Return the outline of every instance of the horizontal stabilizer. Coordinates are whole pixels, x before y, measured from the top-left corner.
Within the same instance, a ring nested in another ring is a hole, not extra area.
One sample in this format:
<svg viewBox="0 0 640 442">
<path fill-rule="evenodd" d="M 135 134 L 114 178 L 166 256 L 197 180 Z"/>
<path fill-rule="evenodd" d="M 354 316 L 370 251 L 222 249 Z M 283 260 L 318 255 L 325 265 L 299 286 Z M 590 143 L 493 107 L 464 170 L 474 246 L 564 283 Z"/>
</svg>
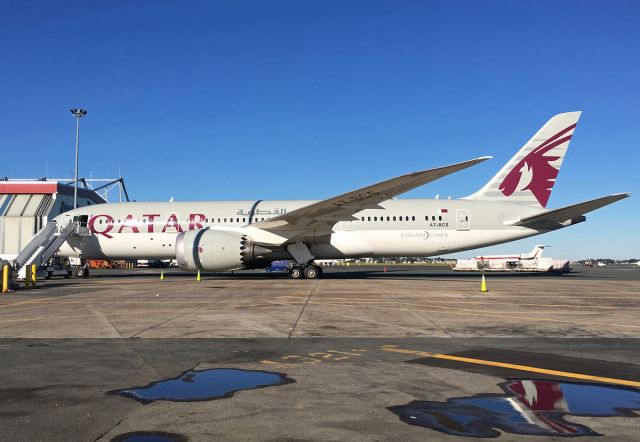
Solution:
<svg viewBox="0 0 640 442">
<path fill-rule="evenodd" d="M 583 215 L 590 212 L 630 196 L 630 193 L 619 193 L 577 204 L 558 209 L 542 212 L 542 213 L 526 217 L 508 224 L 510 225 L 532 227 L 534 228 L 538 226 L 558 224 L 563 225 L 570 221 L 583 221 Z"/>
</svg>

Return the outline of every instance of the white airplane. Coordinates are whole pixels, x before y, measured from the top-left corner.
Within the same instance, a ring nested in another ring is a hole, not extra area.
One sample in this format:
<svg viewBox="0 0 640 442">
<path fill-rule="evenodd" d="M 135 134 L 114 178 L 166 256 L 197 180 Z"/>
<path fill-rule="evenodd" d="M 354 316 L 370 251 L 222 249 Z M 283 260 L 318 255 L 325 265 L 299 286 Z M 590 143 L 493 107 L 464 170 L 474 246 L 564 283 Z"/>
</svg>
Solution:
<svg viewBox="0 0 640 442">
<path fill-rule="evenodd" d="M 479 261 L 494 261 L 515 262 L 519 262 L 525 260 L 530 260 L 538 258 L 542 255 L 545 245 L 536 245 L 530 253 L 505 255 L 489 255 L 475 256 L 472 260 Z"/>
<path fill-rule="evenodd" d="M 166 202 L 149 203 L 135 202 L 101 204 L 79 208 L 56 217 L 55 221 L 62 227 L 75 220 L 87 229 L 69 237 L 60 250 L 59 255 L 101 259 L 176 259 L 182 270 L 221 271 L 248 268 L 265 268 L 273 260 L 290 259 L 297 263 L 288 271 L 293 278 L 318 278 L 322 269 L 313 263 L 315 259 L 336 259 L 354 257 L 400 256 L 431 256 L 503 243 L 555 230 L 585 221 L 584 214 L 627 197 L 628 193 L 615 194 L 557 209 L 546 209 L 547 202 L 581 112 L 558 114 L 550 119 L 485 186 L 475 193 L 462 199 L 393 199 L 398 195 L 452 173 L 460 171 L 491 158 L 482 157 L 451 165 L 404 175 L 321 201 L 268 201 Z"/>
<path fill-rule="evenodd" d="M 536 245 L 530 253 L 501 255 L 486 255 L 476 256 L 471 259 L 458 259 L 455 266 L 451 268 L 455 271 L 473 271 L 488 270 L 507 271 L 512 269 L 521 268 L 524 266 L 531 267 L 542 255 L 545 245 Z"/>
</svg>

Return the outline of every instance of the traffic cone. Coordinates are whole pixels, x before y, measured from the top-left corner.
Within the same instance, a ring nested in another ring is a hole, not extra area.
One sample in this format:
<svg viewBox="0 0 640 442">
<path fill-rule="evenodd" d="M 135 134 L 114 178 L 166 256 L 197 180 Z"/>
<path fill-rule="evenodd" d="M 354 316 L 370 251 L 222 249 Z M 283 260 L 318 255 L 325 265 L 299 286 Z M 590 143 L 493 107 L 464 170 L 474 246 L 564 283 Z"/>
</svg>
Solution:
<svg viewBox="0 0 640 442">
<path fill-rule="evenodd" d="M 161 271 L 160 280 L 163 281 L 164 279 L 164 275 L 163 271 Z"/>
<path fill-rule="evenodd" d="M 489 290 L 487 288 L 485 277 L 484 273 L 482 276 L 481 288 L 480 291 L 483 292 L 488 292 Z"/>
<path fill-rule="evenodd" d="M 198 269 L 196 281 L 201 281 L 200 269 L 199 271 Z"/>
</svg>

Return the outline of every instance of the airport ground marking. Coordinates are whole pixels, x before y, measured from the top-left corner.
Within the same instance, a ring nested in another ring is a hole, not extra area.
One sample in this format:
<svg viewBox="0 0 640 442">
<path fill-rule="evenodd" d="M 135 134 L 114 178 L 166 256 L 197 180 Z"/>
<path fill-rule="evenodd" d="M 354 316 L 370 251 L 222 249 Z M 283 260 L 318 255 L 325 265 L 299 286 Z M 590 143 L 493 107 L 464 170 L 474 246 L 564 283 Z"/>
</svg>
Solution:
<svg viewBox="0 0 640 442">
<path fill-rule="evenodd" d="M 473 358 L 462 357 L 458 356 L 436 353 L 405 349 L 399 347 L 395 345 L 383 345 L 382 350 L 384 351 L 438 359 L 448 360 L 478 365 L 484 365 L 543 374 L 565 377 L 576 379 L 600 382 L 635 387 L 640 389 L 640 382 L 636 381 L 598 376 L 555 370 L 523 365 L 506 363 Z"/>
<path fill-rule="evenodd" d="M 46 300 L 57 299 L 67 296 L 74 296 L 72 295 L 64 295 L 66 296 L 56 297 L 51 297 L 45 298 L 35 299 L 14 303 L 12 304 L 0 305 L 0 308 L 5 308 L 12 307 L 20 305 L 36 303 L 41 302 Z"/>
<path fill-rule="evenodd" d="M 342 301 L 322 301 L 311 301 L 311 304 L 320 305 L 354 305 L 393 304 L 401 303 L 406 304 L 411 304 L 415 306 L 421 306 L 445 309 L 452 309 L 466 311 L 470 311 L 482 313 L 487 312 L 495 313 L 495 311 L 472 310 L 455 307 L 442 306 L 431 304 L 433 301 L 424 302 L 420 301 L 401 301 L 403 300 L 393 301 L 375 300 L 362 302 Z M 591 306 L 557 305 L 531 304 L 517 304 L 518 306 L 539 307 L 552 307 L 556 308 L 561 307 L 590 308 L 595 309 L 629 309 L 625 307 Z M 601 314 L 597 312 L 572 312 L 572 314 L 586 315 Z M 557 312 L 541 311 L 539 313 L 558 314 L 566 314 L 566 312 Z M 474 304 L 487 305 L 492 302 L 470 302 L 467 304 Z M 519 314 L 523 311 L 510 312 L 512 311 L 500 312 L 506 314 Z M 452 302 L 455 304 L 464 303 L 462 302 Z M 529 311 L 528 313 L 538 313 Z"/>
<path fill-rule="evenodd" d="M 418 304 L 422 304 L 428 301 L 417 300 L 411 299 L 394 301 L 390 300 L 385 300 L 370 298 L 339 298 L 333 297 L 329 298 L 320 296 L 318 300 L 311 302 L 315 304 L 320 304 L 328 302 L 332 303 L 355 304 L 361 303 L 366 304 L 388 304 L 400 302 Z M 559 304 L 527 303 L 517 304 L 518 306 L 559 308 L 557 307 L 583 308 L 606 309 L 621 309 L 638 308 L 630 306 L 611 306 L 589 305 Z M 479 300 L 470 301 L 450 300 L 436 300 L 430 299 L 428 303 L 455 304 L 469 304 L 480 305 L 495 304 L 496 300 L 494 297 L 483 301 Z M 286 298 L 300 299 L 298 297 L 286 295 L 277 296 L 277 299 Z"/>
<path fill-rule="evenodd" d="M 589 325 L 593 325 L 614 327 L 640 329 L 640 326 L 622 324 L 593 322 L 577 322 L 559 319 L 522 316 L 510 316 L 510 319 L 517 320 L 521 320 L 539 322 L 546 322 L 563 323 L 581 326 Z M 477 311 L 465 309 L 448 308 L 439 306 L 420 304 L 419 307 L 431 307 L 435 309 L 441 309 L 434 312 L 441 313 L 445 312 L 449 314 L 471 316 L 477 316 L 481 314 L 485 317 L 494 317 L 504 319 L 507 313 L 513 314 L 513 312 L 485 311 Z M 399 310 L 406 311 L 405 307 L 400 309 L 392 307 L 378 307 L 369 305 L 368 308 L 382 310 Z M 330 306 L 333 305 L 337 306 L 344 305 L 339 303 L 334 304 L 326 303 L 322 305 Z M 324 311 L 326 314 L 331 312 Z M 407 327 L 398 326 L 406 329 Z M 547 312 L 538 312 L 542 314 Z M 365 321 L 369 323 L 374 321 Z"/>
<path fill-rule="evenodd" d="M 288 355 L 280 357 L 281 361 L 275 360 L 261 360 L 260 362 L 263 364 L 275 366 L 282 368 L 290 368 L 296 365 L 307 364 L 314 364 L 330 362 L 338 362 L 361 356 L 369 350 L 365 349 L 352 349 L 349 351 L 341 351 L 332 349 L 322 352 L 310 352 L 303 355 Z"/>
</svg>

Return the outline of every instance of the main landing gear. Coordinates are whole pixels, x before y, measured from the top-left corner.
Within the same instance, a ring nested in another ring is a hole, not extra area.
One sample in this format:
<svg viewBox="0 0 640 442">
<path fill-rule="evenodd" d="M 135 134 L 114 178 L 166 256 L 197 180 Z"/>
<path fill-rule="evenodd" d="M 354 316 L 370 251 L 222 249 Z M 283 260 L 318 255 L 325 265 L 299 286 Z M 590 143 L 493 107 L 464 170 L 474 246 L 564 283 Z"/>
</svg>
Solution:
<svg viewBox="0 0 640 442">
<path fill-rule="evenodd" d="M 296 279 L 306 278 L 309 279 L 316 279 L 320 277 L 322 273 L 322 268 L 312 263 L 314 258 L 306 244 L 302 242 L 298 242 L 287 246 L 287 250 L 292 256 L 296 263 L 289 270 L 289 274 L 291 278 Z"/>
<path fill-rule="evenodd" d="M 322 268 L 314 264 L 310 264 L 303 267 L 298 265 L 295 265 L 289 269 L 289 276 L 293 279 L 300 279 L 304 278 L 309 279 L 315 279 L 319 278 L 322 274 Z"/>
</svg>

